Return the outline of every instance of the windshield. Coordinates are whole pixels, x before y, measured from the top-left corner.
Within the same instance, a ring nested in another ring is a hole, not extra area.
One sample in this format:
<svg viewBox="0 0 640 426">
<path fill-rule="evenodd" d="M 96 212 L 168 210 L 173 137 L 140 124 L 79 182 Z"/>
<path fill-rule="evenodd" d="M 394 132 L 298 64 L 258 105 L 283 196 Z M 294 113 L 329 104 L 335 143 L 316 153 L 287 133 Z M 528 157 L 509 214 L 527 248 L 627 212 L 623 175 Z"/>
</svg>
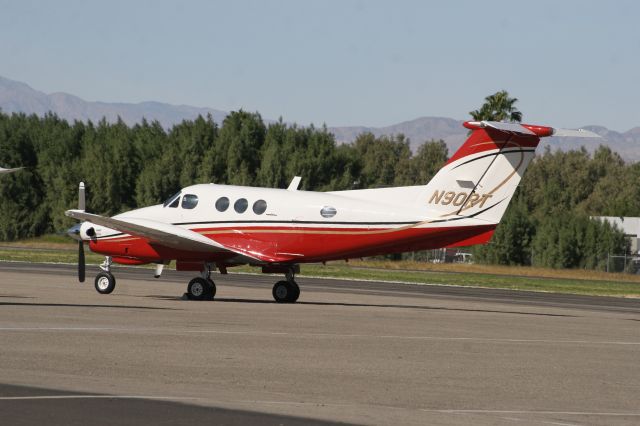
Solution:
<svg viewBox="0 0 640 426">
<path fill-rule="evenodd" d="M 163 203 L 163 207 L 167 207 L 168 205 L 171 207 L 177 207 L 177 202 L 175 206 L 172 205 L 174 201 L 176 201 L 179 197 L 181 193 L 181 190 L 170 197 Z"/>
</svg>

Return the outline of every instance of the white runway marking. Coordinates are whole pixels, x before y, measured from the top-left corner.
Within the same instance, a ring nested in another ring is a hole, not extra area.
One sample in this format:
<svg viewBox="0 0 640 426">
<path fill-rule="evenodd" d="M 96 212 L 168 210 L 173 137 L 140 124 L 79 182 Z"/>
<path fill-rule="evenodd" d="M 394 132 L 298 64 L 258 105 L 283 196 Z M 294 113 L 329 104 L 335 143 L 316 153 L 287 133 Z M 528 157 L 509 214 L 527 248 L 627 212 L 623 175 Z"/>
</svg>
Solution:
<svg viewBox="0 0 640 426">
<path fill-rule="evenodd" d="M 534 410 L 493 410 L 471 409 L 420 409 L 420 411 L 426 412 L 450 414 L 504 414 L 511 415 L 515 414 L 526 415 L 560 415 L 583 416 L 615 416 L 636 417 L 640 417 L 640 412 L 617 412 L 569 411 L 556 411 Z"/>
<path fill-rule="evenodd" d="M 533 344 L 537 343 L 546 344 L 602 345 L 640 346 L 640 342 L 630 341 L 598 341 L 582 340 L 540 339 L 496 338 L 464 337 L 384 335 L 362 334 L 320 333 L 300 333 L 249 331 L 217 330 L 206 329 L 198 330 L 139 328 L 95 327 L 0 327 L 0 332 L 81 332 L 85 331 L 96 332 L 106 332 L 135 334 L 139 333 L 152 334 L 208 334 L 266 336 L 272 337 L 277 336 L 299 338 L 353 338 L 376 339 L 420 340 L 431 341 L 454 341 L 484 343 L 527 344 Z"/>
</svg>

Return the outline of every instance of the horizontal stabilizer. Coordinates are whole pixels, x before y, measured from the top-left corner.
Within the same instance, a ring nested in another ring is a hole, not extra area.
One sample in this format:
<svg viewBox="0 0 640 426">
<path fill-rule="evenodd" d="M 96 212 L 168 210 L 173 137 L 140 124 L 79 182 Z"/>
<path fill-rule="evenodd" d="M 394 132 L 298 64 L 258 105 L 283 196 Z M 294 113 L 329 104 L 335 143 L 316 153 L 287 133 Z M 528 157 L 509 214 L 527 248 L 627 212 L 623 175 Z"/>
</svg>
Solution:
<svg viewBox="0 0 640 426">
<path fill-rule="evenodd" d="M 584 137 L 597 138 L 601 138 L 601 136 L 593 132 L 583 129 L 559 129 L 553 128 L 553 136 L 560 137 Z"/>
<path fill-rule="evenodd" d="M 481 121 L 482 127 L 489 127 L 504 131 L 529 135 L 535 135 L 535 133 L 529 129 L 517 123 L 500 122 L 488 121 Z"/>
</svg>

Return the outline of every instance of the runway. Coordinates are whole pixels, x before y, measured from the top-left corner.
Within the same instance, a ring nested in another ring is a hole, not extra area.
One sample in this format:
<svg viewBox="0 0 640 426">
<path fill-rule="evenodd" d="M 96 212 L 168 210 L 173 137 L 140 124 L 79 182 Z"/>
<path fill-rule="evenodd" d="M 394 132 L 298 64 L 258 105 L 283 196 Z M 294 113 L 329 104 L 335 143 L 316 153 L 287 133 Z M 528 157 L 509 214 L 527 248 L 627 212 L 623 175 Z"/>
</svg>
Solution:
<svg viewBox="0 0 640 426">
<path fill-rule="evenodd" d="M 118 286 L 112 295 L 99 295 L 92 286 L 96 269 L 87 271 L 87 283 L 77 284 L 74 266 L 0 262 L 0 409 L 3 424 L 242 424 L 438 424 L 639 425 L 640 419 L 640 300 L 550 294 L 456 287 L 297 278 L 302 291 L 299 303 L 284 306 L 271 301 L 271 287 L 278 277 L 234 274 L 214 276 L 218 288 L 215 302 L 201 302 L 180 299 L 192 274 L 167 271 L 160 280 L 155 280 L 150 269 L 114 268 Z"/>
</svg>

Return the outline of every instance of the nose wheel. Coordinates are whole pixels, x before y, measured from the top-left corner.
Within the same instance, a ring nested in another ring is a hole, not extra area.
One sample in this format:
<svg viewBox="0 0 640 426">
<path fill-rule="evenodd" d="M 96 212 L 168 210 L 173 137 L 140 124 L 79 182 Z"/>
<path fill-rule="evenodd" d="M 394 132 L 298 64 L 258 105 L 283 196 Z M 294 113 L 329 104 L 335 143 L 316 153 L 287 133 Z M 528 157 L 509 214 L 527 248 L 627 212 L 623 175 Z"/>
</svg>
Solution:
<svg viewBox="0 0 640 426">
<path fill-rule="evenodd" d="M 95 287 L 99 294 L 109 294 L 113 292 L 115 288 L 116 283 L 116 279 L 111 273 L 107 271 L 102 272 L 98 273 L 95 279 Z"/>
</svg>

